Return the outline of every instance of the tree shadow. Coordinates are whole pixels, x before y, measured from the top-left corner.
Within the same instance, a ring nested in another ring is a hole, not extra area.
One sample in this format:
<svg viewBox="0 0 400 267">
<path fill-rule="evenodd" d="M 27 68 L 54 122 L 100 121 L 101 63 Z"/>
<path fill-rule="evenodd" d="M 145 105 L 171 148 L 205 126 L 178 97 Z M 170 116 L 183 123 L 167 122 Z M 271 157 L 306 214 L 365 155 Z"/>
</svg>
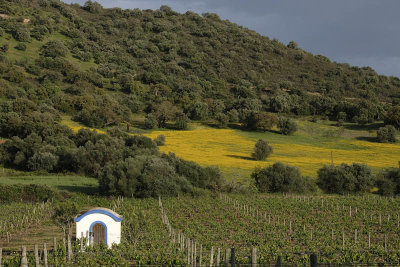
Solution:
<svg viewBox="0 0 400 267">
<path fill-rule="evenodd" d="M 235 124 L 236 123 L 231 123 L 230 125 L 229 123 L 227 127 L 231 129 L 239 130 L 247 132 L 268 133 L 267 132 L 276 134 L 280 134 L 282 133 L 278 130 L 270 129 L 263 131 L 265 130 L 259 129 L 255 129 L 257 130 L 252 129 L 248 129 L 241 125 Z"/>
<path fill-rule="evenodd" d="M 217 123 L 205 122 L 203 122 L 202 125 L 212 128 L 217 129 L 225 129 L 232 128 L 229 125 L 229 124 L 224 127 L 219 126 Z"/>
<path fill-rule="evenodd" d="M 379 142 L 377 138 L 375 137 L 368 137 L 364 136 L 360 136 L 355 138 L 355 139 L 362 141 L 372 142 L 377 143 Z"/>
<path fill-rule="evenodd" d="M 244 156 L 234 155 L 226 155 L 226 156 L 239 159 L 248 160 L 255 161 L 255 159 L 251 157 Z"/>
<path fill-rule="evenodd" d="M 229 128 L 239 130 L 245 130 L 243 126 L 236 123 L 229 123 L 228 126 Z"/>
<path fill-rule="evenodd" d="M 89 195 L 93 195 L 97 193 L 98 193 L 98 188 L 93 186 L 74 186 L 64 185 L 63 185 L 56 186 L 56 188 L 61 191 L 65 191 L 77 193 L 83 193 Z"/>
<path fill-rule="evenodd" d="M 379 128 L 384 126 L 384 123 L 379 123 L 375 122 L 377 123 L 372 123 L 365 125 L 351 124 L 347 124 L 343 125 L 344 128 L 350 130 L 367 130 L 367 131 L 371 130 L 375 130 L 379 129 Z"/>
</svg>

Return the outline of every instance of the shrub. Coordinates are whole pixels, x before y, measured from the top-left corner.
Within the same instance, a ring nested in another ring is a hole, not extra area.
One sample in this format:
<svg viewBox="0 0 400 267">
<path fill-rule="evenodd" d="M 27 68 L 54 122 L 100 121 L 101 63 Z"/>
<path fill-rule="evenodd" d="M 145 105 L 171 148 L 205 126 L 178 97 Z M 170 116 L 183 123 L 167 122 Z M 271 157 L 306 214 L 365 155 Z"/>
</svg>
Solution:
<svg viewBox="0 0 400 267">
<path fill-rule="evenodd" d="M 46 57 L 50 57 L 54 58 L 59 57 L 65 57 L 69 50 L 68 49 L 64 44 L 62 41 L 54 40 L 47 42 L 43 47 L 42 45 L 41 51 L 42 55 Z"/>
<path fill-rule="evenodd" d="M 338 126 L 342 126 L 345 121 L 347 120 L 347 116 L 346 112 L 340 112 L 337 114 L 337 118 Z"/>
<path fill-rule="evenodd" d="M 156 117 L 155 114 L 151 113 L 150 113 L 148 114 L 147 114 L 144 122 L 145 128 L 149 129 L 153 129 L 158 127 L 158 122 Z"/>
<path fill-rule="evenodd" d="M 38 170 L 52 171 L 57 164 L 58 160 L 58 157 L 48 152 L 36 152 L 33 156 L 33 157 L 28 160 L 28 168 L 33 171 Z"/>
<path fill-rule="evenodd" d="M 277 120 L 275 116 L 266 112 L 251 112 L 246 118 L 244 122 L 244 125 L 246 129 L 253 130 L 260 129 L 264 131 L 264 132 L 271 129 L 277 122 Z"/>
<path fill-rule="evenodd" d="M 64 234 L 66 233 L 66 229 L 70 227 L 73 221 L 73 218 L 77 215 L 78 211 L 77 204 L 72 201 L 62 201 L 64 202 L 59 202 L 55 205 L 54 210 L 53 219 L 60 225 L 63 230 Z"/>
<path fill-rule="evenodd" d="M 169 155 L 163 154 L 162 157 L 164 158 L 174 167 L 177 174 L 186 178 L 192 185 L 196 187 L 215 190 L 220 188 L 224 182 L 220 170 L 216 167 L 213 166 L 209 167 L 202 167 L 198 164 L 194 162 L 184 160 L 177 157 L 172 153 L 167 154 Z"/>
<path fill-rule="evenodd" d="M 256 160 L 265 160 L 273 151 L 273 147 L 269 145 L 267 141 L 260 139 L 259 139 L 255 145 L 254 150 L 253 154 L 252 152 L 252 157 Z"/>
<path fill-rule="evenodd" d="M 189 119 L 186 114 L 182 113 L 178 113 L 176 117 L 175 124 L 175 128 L 179 130 L 184 130 L 188 129 L 188 124 L 190 120 Z"/>
<path fill-rule="evenodd" d="M 374 184 L 375 180 L 372 174 L 371 170 L 368 166 L 364 164 L 354 163 L 350 165 L 343 163 L 338 166 L 330 165 L 326 165 L 320 169 L 318 171 L 317 185 L 324 191 L 328 193 L 335 193 L 340 194 L 353 193 L 366 192 L 371 189 Z"/>
<path fill-rule="evenodd" d="M 108 163 L 102 170 L 99 175 L 99 184 L 100 192 L 107 195 L 122 195 L 132 197 L 138 197 L 143 198 L 147 197 L 168 196 L 176 196 L 180 193 L 192 192 L 192 187 L 188 181 L 183 177 L 176 174 L 174 167 L 169 164 L 167 160 L 154 156 L 140 156 L 136 158 L 130 158 L 114 163 Z"/>
<path fill-rule="evenodd" d="M 239 121 L 239 114 L 237 110 L 235 109 L 233 109 L 229 111 L 228 114 L 229 118 L 229 122 L 236 123 Z"/>
<path fill-rule="evenodd" d="M 26 44 L 22 43 L 19 43 L 14 47 L 18 50 L 25 51 L 26 49 Z"/>
<path fill-rule="evenodd" d="M 61 197 L 58 193 L 47 186 L 43 185 L 37 185 L 33 184 L 27 185 L 6 185 L 0 184 L 0 203 L 21 202 L 21 201 L 26 202 L 45 202 L 51 199 L 55 199 Z"/>
<path fill-rule="evenodd" d="M 208 114 L 208 105 L 205 103 L 201 102 L 197 102 L 193 104 L 190 109 L 190 118 L 193 120 L 203 120 L 207 118 Z"/>
<path fill-rule="evenodd" d="M 296 42 L 292 41 L 290 41 L 287 45 L 288 48 L 294 49 L 298 49 L 298 44 Z"/>
<path fill-rule="evenodd" d="M 378 175 L 378 176 L 376 180 L 376 185 L 378 188 L 378 193 L 381 195 L 389 196 L 393 195 L 397 195 L 400 194 L 400 169 L 398 168 L 392 168 L 381 171 Z"/>
<path fill-rule="evenodd" d="M 161 134 L 162 135 L 158 135 L 154 140 L 154 142 L 158 145 L 156 146 L 161 146 L 165 144 L 165 136 Z"/>
<path fill-rule="evenodd" d="M 125 141 L 125 145 L 129 147 L 132 147 L 144 149 L 150 149 L 152 150 L 157 148 L 155 142 L 154 142 L 149 138 L 145 136 L 139 135 L 133 135 L 135 136 L 130 136 L 126 137 Z"/>
<path fill-rule="evenodd" d="M 384 119 L 385 124 L 391 125 L 398 129 L 400 129 L 400 106 L 394 106 L 388 110 Z"/>
<path fill-rule="evenodd" d="M 299 169 L 295 167 L 277 162 L 271 166 L 264 168 L 256 168 L 251 175 L 259 192 L 265 193 L 282 192 L 290 192 L 303 193 L 309 191 L 315 191 L 315 186 L 312 180 L 306 177 L 301 176 Z"/>
<path fill-rule="evenodd" d="M 87 10 L 88 12 L 96 14 L 100 13 L 103 9 L 103 8 L 97 1 L 93 2 L 89 0 L 90 1 L 86 1 L 83 7 L 83 9 Z"/>
<path fill-rule="evenodd" d="M 9 48 L 9 45 L 7 44 L 5 44 L 1 46 L 0 49 L 2 52 L 7 52 Z"/>
<path fill-rule="evenodd" d="M 304 54 L 302 53 L 297 53 L 296 55 L 295 53 L 294 59 L 297 61 L 302 61 L 304 58 Z"/>
<path fill-rule="evenodd" d="M 222 113 L 218 113 L 216 116 L 217 127 L 220 128 L 226 128 L 228 124 L 229 120 L 229 117 L 226 115 Z"/>
<path fill-rule="evenodd" d="M 278 125 L 277 125 L 280 130 L 282 134 L 286 135 L 290 135 L 297 131 L 297 123 L 293 120 L 289 118 L 284 117 L 280 117 L 278 120 Z"/>
<path fill-rule="evenodd" d="M 164 128 L 166 125 L 167 121 L 172 120 L 176 118 L 177 110 L 177 109 L 172 103 L 168 101 L 164 101 L 156 106 L 153 113 L 155 116 L 159 128 Z"/>
<path fill-rule="evenodd" d="M 384 127 L 380 127 L 377 132 L 377 138 L 379 142 L 384 143 L 394 143 L 397 141 L 396 136 L 396 129 L 391 125 L 387 125 Z"/>
<path fill-rule="evenodd" d="M 44 25 L 38 25 L 32 30 L 31 35 L 31 36 L 39 41 L 41 41 L 43 40 L 45 36 L 49 34 L 49 32 L 48 28 Z"/>
<path fill-rule="evenodd" d="M 13 35 L 14 39 L 20 42 L 29 42 L 30 40 L 30 33 L 28 29 L 24 27 L 18 27 L 13 31 Z"/>
<path fill-rule="evenodd" d="M 390 180 L 383 177 L 379 178 L 378 178 L 376 182 L 376 185 L 378 189 L 378 194 L 385 196 L 392 196 L 398 193 L 397 191 L 396 193 L 396 187 L 397 187 L 396 183 Z"/>
</svg>

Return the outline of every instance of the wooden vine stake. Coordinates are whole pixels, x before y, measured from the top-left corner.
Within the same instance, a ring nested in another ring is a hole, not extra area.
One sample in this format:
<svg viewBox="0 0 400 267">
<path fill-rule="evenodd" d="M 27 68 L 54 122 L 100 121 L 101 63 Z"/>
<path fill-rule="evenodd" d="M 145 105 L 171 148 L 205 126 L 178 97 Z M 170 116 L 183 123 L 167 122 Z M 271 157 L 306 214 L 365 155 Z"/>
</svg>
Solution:
<svg viewBox="0 0 400 267">
<path fill-rule="evenodd" d="M 357 229 L 355 229 L 355 244 L 357 244 Z"/>
<path fill-rule="evenodd" d="M 54 237 L 53 242 L 54 243 L 53 246 L 54 246 L 53 251 L 55 263 L 56 266 L 57 264 L 57 242 L 56 237 Z"/>
<path fill-rule="evenodd" d="M 210 267 L 214 265 L 213 263 L 214 253 L 214 248 L 212 245 L 211 249 L 210 260 Z"/>
<path fill-rule="evenodd" d="M 344 229 L 342 232 L 342 247 L 344 250 L 345 244 L 345 238 Z"/>
<path fill-rule="evenodd" d="M 47 247 L 45 242 L 43 245 L 43 249 L 44 265 L 46 267 L 48 267 L 48 263 L 47 252 Z"/>
<path fill-rule="evenodd" d="M 230 252 L 228 247 L 225 251 L 225 266 L 228 266 L 229 264 L 229 252 Z"/>
<path fill-rule="evenodd" d="M 202 244 L 200 244 L 199 259 L 199 266 L 202 266 Z"/>
<path fill-rule="evenodd" d="M 28 262 L 26 252 L 26 247 L 24 246 L 22 246 L 21 264 L 21 267 L 28 267 Z"/>
<path fill-rule="evenodd" d="M 72 251 L 71 241 L 71 237 L 72 236 L 68 235 L 68 244 L 67 242 L 68 246 L 68 261 L 71 262 L 73 254 Z"/>
<path fill-rule="evenodd" d="M 257 265 L 257 248 L 255 247 L 252 248 L 251 257 L 251 265 L 252 267 L 256 267 Z"/>
<path fill-rule="evenodd" d="M 0 248 L 0 267 L 2 266 L 2 248 Z"/>
<path fill-rule="evenodd" d="M 370 231 L 369 233 L 368 231 L 368 249 L 370 249 L 371 245 L 370 241 L 371 241 Z"/>
<path fill-rule="evenodd" d="M 190 239 L 187 239 L 187 243 L 186 241 L 187 245 L 187 264 L 190 265 L 190 244 L 189 246 L 190 242 Z"/>
<path fill-rule="evenodd" d="M 220 266 L 220 255 L 221 257 L 220 252 L 220 248 L 217 248 L 217 255 L 216 262 L 216 266 Z"/>
<path fill-rule="evenodd" d="M 384 238 L 384 247 L 386 253 L 387 251 L 387 236 L 385 233 Z"/>
<path fill-rule="evenodd" d="M 35 265 L 37 267 L 39 267 L 39 260 L 38 249 L 38 245 L 34 245 L 34 249 Z"/>
<path fill-rule="evenodd" d="M 196 249 L 197 251 L 196 245 L 196 241 L 193 241 L 192 245 L 193 243 L 192 249 L 193 247 L 192 252 L 192 265 L 195 266 L 196 266 Z"/>
</svg>

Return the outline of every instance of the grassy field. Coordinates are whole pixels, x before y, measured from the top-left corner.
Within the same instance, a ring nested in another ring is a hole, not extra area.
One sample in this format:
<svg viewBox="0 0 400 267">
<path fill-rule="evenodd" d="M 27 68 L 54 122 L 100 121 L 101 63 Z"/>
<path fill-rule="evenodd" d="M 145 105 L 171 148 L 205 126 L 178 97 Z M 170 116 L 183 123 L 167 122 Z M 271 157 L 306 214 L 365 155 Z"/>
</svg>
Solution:
<svg viewBox="0 0 400 267">
<path fill-rule="evenodd" d="M 79 192 L 90 194 L 97 192 L 98 182 L 95 178 L 91 178 L 82 176 L 75 176 L 69 175 L 65 176 L 59 175 L 48 175 L 46 176 L 12 176 L 0 177 L 0 183 L 9 185 L 14 184 L 33 184 L 46 185 L 57 189 L 62 191 Z"/>
<path fill-rule="evenodd" d="M 160 148 L 164 152 L 172 152 L 185 159 L 197 162 L 203 165 L 216 165 L 220 167 L 228 179 L 233 179 L 244 182 L 248 181 L 249 175 L 256 166 L 264 167 L 279 161 L 299 167 L 303 175 L 315 177 L 318 169 L 325 164 L 330 164 L 333 159 L 334 164 L 359 162 L 367 164 L 376 171 L 382 168 L 397 166 L 400 155 L 400 144 L 385 144 L 374 142 L 375 131 L 354 129 L 354 125 L 349 124 L 341 128 L 331 125 L 327 122 L 314 123 L 306 121 L 299 121 L 299 131 L 292 136 L 285 136 L 274 130 L 270 132 L 250 132 L 237 129 L 218 129 L 196 125 L 193 130 L 185 131 L 156 131 L 146 135 L 153 138 L 161 134 L 166 136 L 166 144 Z M 268 140 L 274 149 L 274 153 L 264 162 L 252 160 L 251 155 L 255 142 L 260 138 Z"/>
</svg>

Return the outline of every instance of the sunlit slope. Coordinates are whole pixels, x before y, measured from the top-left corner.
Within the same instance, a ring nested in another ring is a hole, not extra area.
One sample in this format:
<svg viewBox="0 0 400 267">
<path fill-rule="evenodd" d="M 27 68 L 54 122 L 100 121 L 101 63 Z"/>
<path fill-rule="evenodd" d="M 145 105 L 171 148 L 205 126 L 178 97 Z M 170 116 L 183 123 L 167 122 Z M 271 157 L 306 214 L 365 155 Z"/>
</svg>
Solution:
<svg viewBox="0 0 400 267">
<path fill-rule="evenodd" d="M 296 166 L 300 169 L 303 175 L 315 177 L 319 168 L 326 164 L 330 164 L 333 158 L 334 164 L 359 162 L 367 164 L 374 169 L 397 166 L 400 155 L 400 144 L 386 144 L 357 140 L 341 137 L 330 138 L 308 136 L 304 133 L 300 133 L 293 136 L 284 136 L 277 133 L 258 133 L 227 129 L 219 129 L 208 128 L 186 131 L 156 131 L 146 136 L 153 138 L 160 134 L 166 135 L 166 145 L 159 148 L 164 152 L 172 152 L 185 159 L 194 161 L 204 165 L 218 165 L 225 173 L 236 175 L 249 174 L 257 166 L 268 166 L 278 161 Z M 274 153 L 265 161 L 255 161 L 250 158 L 254 145 L 258 138 L 267 139 L 274 148 Z"/>
<path fill-rule="evenodd" d="M 292 136 L 281 135 L 277 131 L 267 132 L 252 132 L 233 129 L 219 129 L 203 126 L 199 124 L 191 124 L 192 130 L 182 131 L 170 130 L 154 131 L 145 135 L 153 139 L 162 133 L 166 138 L 165 146 L 159 146 L 162 152 L 172 152 L 184 159 L 194 161 L 202 165 L 215 165 L 220 167 L 227 179 L 245 182 L 249 182 L 249 175 L 256 166 L 262 167 L 271 165 L 278 161 L 298 167 L 304 175 L 316 177 L 318 170 L 325 164 L 331 164 L 332 160 L 334 164 L 359 162 L 367 164 L 375 171 L 385 168 L 398 166 L 400 157 L 400 143 L 388 144 L 359 140 L 357 139 L 372 139 L 376 132 L 361 130 L 353 130 L 343 129 L 321 123 L 313 123 L 306 121 L 298 121 L 299 131 Z M 267 140 L 273 146 L 274 152 L 266 161 L 254 161 L 251 156 L 255 142 L 260 138 Z M 68 126 L 75 132 L 82 128 L 87 128 L 65 116 L 61 123 Z M 100 133 L 105 133 L 104 129 L 95 129 Z"/>
</svg>

